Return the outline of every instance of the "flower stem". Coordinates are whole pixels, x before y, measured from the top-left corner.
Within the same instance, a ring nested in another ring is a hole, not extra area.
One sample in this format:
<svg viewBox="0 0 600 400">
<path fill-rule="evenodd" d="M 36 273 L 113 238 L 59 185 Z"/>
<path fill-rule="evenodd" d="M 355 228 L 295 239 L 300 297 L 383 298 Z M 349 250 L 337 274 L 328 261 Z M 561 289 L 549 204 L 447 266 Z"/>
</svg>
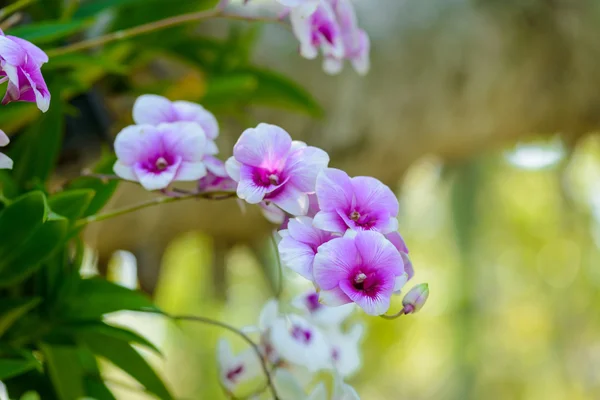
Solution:
<svg viewBox="0 0 600 400">
<path fill-rule="evenodd" d="M 33 3 L 37 1 L 38 0 L 19 0 L 14 3 L 9 5 L 8 5 L 0 10 L 0 18 L 4 18 L 23 8 L 24 8 Z"/>
<path fill-rule="evenodd" d="M 222 322 L 204 317 L 185 315 L 170 315 L 166 314 L 167 316 L 176 321 L 188 321 L 199 322 L 223 328 L 239 336 L 251 346 L 259 359 L 264 373 L 267 380 L 267 385 L 270 390 L 274 400 L 280 400 L 274 385 L 268 366 L 258 345 L 247 335 L 238 329 L 232 326 Z"/>
<path fill-rule="evenodd" d="M 140 203 L 130 206 L 125 207 L 112 211 L 101 214 L 92 215 L 88 217 L 78 220 L 75 225 L 75 228 L 80 228 L 90 223 L 109 219 L 142 209 L 156 205 L 169 203 L 187 199 L 196 198 L 212 199 L 217 200 L 227 199 L 235 196 L 237 194 L 232 191 L 216 191 L 212 192 L 202 192 L 185 194 L 180 196 L 174 197 L 167 196 L 163 197 L 159 197 Z"/>
<path fill-rule="evenodd" d="M 389 315 L 380 315 L 380 317 L 384 319 L 391 320 L 395 319 L 401 316 L 406 314 L 405 309 L 405 307 L 395 314 Z"/>
<path fill-rule="evenodd" d="M 103 36 L 93 38 L 62 47 L 47 51 L 48 57 L 53 57 L 91 48 L 113 42 L 134 37 L 167 28 L 191 22 L 214 18 L 223 18 L 237 20 L 268 22 L 281 22 L 279 19 L 256 17 L 232 14 L 225 14 L 222 9 L 215 8 L 208 10 L 183 14 L 148 23 L 131 28 L 109 33 Z M 36 1 L 34 0 L 24 0 L 27 1 Z"/>
<path fill-rule="evenodd" d="M 275 235 L 277 235 L 277 231 L 274 231 L 271 235 L 270 239 L 272 244 L 274 248 L 275 256 L 277 263 L 277 284 L 276 288 L 275 297 L 278 301 L 280 299 L 283 289 L 283 271 L 280 257 L 276 240 Z"/>
</svg>

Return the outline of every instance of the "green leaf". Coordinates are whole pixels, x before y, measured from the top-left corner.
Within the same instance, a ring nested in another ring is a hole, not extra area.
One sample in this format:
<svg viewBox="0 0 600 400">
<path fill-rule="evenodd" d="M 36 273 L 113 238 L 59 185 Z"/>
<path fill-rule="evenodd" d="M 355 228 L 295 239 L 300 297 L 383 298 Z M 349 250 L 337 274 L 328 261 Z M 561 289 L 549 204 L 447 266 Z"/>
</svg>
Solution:
<svg viewBox="0 0 600 400">
<path fill-rule="evenodd" d="M 41 398 L 39 394 L 37 392 L 33 391 L 29 391 L 25 393 L 20 397 L 20 400 L 41 400 Z"/>
<path fill-rule="evenodd" d="M 101 67 L 105 72 L 120 75 L 126 75 L 129 70 L 128 66 L 111 58 L 104 52 L 91 55 L 87 54 L 75 53 L 60 55 L 52 58 L 52 62 L 43 68 L 45 72 L 60 69 L 70 68 L 78 70 Z"/>
<path fill-rule="evenodd" d="M 7 33 L 32 42 L 36 44 L 45 44 L 68 36 L 72 34 L 83 30 L 91 24 L 92 20 L 80 19 L 65 22 L 56 21 L 28 24 L 12 28 Z"/>
<path fill-rule="evenodd" d="M 43 223 L 47 219 L 48 209 L 45 196 L 42 192 L 36 191 L 27 193 L 17 199 L 0 213 L 0 246 L 0 263 L 6 264 L 7 260 L 14 259 L 15 250 L 28 240 Z M 2 268 L 0 268 L 0 273 L 3 273 Z"/>
<path fill-rule="evenodd" d="M 131 347 L 129 343 L 118 338 L 92 331 L 86 332 L 79 332 L 75 335 L 84 343 L 97 355 L 107 359 L 116 366 L 121 369 L 144 386 L 146 390 L 158 396 L 160 399 L 169 400 L 173 398 L 160 378 L 137 351 Z"/>
<path fill-rule="evenodd" d="M 29 359 L 18 359 L 0 358 L 0 380 L 5 380 L 15 376 L 17 376 L 34 369 L 38 367 L 39 363 L 33 358 Z"/>
<path fill-rule="evenodd" d="M 62 312 L 63 318 L 74 320 L 94 320 L 99 318 L 105 314 L 117 311 L 124 310 L 155 312 L 160 312 L 150 299 L 140 292 L 131 290 L 100 278 L 93 278 L 89 279 L 81 279 L 76 288 L 75 291 L 65 303 L 65 308 Z"/>
<path fill-rule="evenodd" d="M 0 337 L 20 318 L 40 303 L 41 298 L 37 297 L 32 298 L 10 299 L 3 299 L 2 304 L 0 304 Z"/>
<path fill-rule="evenodd" d="M 71 329 L 77 332 L 93 332 L 115 338 L 131 344 L 139 344 L 152 350 L 159 354 L 161 354 L 159 349 L 152 343 L 145 338 L 134 332 L 124 328 L 110 325 L 100 322 L 95 322 L 93 323 L 88 323 L 76 325 L 69 325 L 66 329 Z"/>
<path fill-rule="evenodd" d="M 85 378 L 84 382 L 86 394 L 90 397 L 95 400 L 117 400 L 114 396 L 102 381 L 101 379 Z"/>
<path fill-rule="evenodd" d="M 44 344 L 40 346 L 45 358 L 51 380 L 57 395 L 60 400 L 71 400 L 78 399 L 86 395 L 83 382 L 85 372 L 81 364 L 77 348 L 72 346 Z"/>
<path fill-rule="evenodd" d="M 111 198 L 117 187 L 119 182 L 118 180 L 105 180 L 93 177 L 81 177 L 74 180 L 68 187 L 69 190 L 76 189 L 90 189 L 94 191 L 95 195 L 87 208 L 81 217 L 86 217 L 94 214 L 101 210 L 108 201 Z M 116 155 L 105 151 L 105 154 L 93 170 L 94 173 L 99 174 L 113 174 L 112 168 L 116 160 Z"/>
<path fill-rule="evenodd" d="M 16 161 L 13 171 L 13 177 L 22 187 L 29 189 L 44 184 L 51 174 L 57 161 L 63 135 L 64 120 L 63 111 L 63 104 L 60 99 L 60 92 L 58 88 L 53 92 L 53 99 L 49 111 L 41 118 L 33 124 L 19 137 L 9 155 Z"/>
<path fill-rule="evenodd" d="M 89 17 L 109 9 L 127 5 L 142 4 L 148 0 L 88 0 L 78 8 L 73 17 L 80 18 L 84 18 Z"/>
<path fill-rule="evenodd" d="M 0 286 L 6 286 L 15 284 L 29 276 L 39 268 L 45 260 L 53 254 L 53 252 L 63 245 L 69 228 L 69 221 L 63 217 L 57 216 L 51 216 L 44 224 L 37 228 L 29 238 L 20 246 L 14 250 L 10 257 L 0 259 Z"/>
<path fill-rule="evenodd" d="M 83 215 L 88 208 L 95 195 L 95 191 L 92 189 L 76 189 L 74 190 L 68 190 L 55 194 L 48 199 L 48 203 L 52 211 L 70 220 L 75 220 Z"/>
</svg>

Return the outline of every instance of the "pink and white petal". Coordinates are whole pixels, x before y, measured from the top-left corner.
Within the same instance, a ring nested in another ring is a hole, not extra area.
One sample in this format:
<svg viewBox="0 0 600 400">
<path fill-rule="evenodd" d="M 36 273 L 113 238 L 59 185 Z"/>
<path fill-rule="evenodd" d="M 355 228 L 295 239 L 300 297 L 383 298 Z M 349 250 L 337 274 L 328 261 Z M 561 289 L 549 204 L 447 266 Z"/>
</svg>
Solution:
<svg viewBox="0 0 600 400">
<path fill-rule="evenodd" d="M 409 278 L 408 274 L 406 272 L 401 275 L 395 278 L 394 288 L 393 292 L 397 294 L 401 292 L 401 291 L 406 284 L 408 282 Z"/>
<path fill-rule="evenodd" d="M 3 105 L 7 104 L 13 101 L 16 101 L 20 99 L 20 91 L 18 86 L 16 85 L 11 81 L 8 82 L 7 90 L 4 97 L 3 96 L 2 103 Z"/>
<path fill-rule="evenodd" d="M 182 161 L 180 166 L 175 176 L 174 181 L 194 181 L 206 176 L 207 172 L 206 165 L 202 162 L 198 162 Z"/>
<path fill-rule="evenodd" d="M 390 297 L 393 291 L 394 281 L 392 278 L 391 283 L 388 283 L 389 291 L 387 287 L 381 288 L 381 292 L 374 296 L 367 295 L 363 292 L 356 289 L 354 287 L 350 280 L 345 280 L 340 282 L 340 288 L 346 295 L 369 315 L 376 316 L 384 314 L 390 308 Z"/>
<path fill-rule="evenodd" d="M 411 260 L 410 259 L 408 254 L 403 252 L 400 252 L 404 265 L 404 270 L 407 275 L 409 280 L 413 278 L 414 276 L 414 268 Z"/>
<path fill-rule="evenodd" d="M 162 140 L 156 128 L 150 125 L 131 125 L 123 129 L 117 134 L 114 145 L 116 155 L 120 161 L 127 165 L 131 165 L 141 160 L 145 160 L 148 155 L 162 150 Z"/>
<path fill-rule="evenodd" d="M 175 123 L 167 123 L 161 124 L 157 127 L 162 134 L 165 150 L 176 156 L 181 156 L 184 161 L 195 162 L 200 161 L 204 158 L 206 143 L 206 136 L 203 129 L 197 123 L 191 122 L 177 122 Z"/>
<path fill-rule="evenodd" d="M 296 140 L 293 140 L 290 148 L 290 152 L 293 152 L 301 148 L 303 148 L 307 147 L 307 144 L 305 142 Z"/>
<path fill-rule="evenodd" d="M 298 241 L 289 236 L 285 236 L 280 242 L 278 246 L 279 254 L 281 258 L 282 264 L 301 275 L 305 278 L 311 281 L 313 280 L 312 267 L 315 254 L 313 249 L 307 244 Z"/>
<path fill-rule="evenodd" d="M 304 58 L 313 59 L 317 57 L 318 53 L 318 49 L 313 45 L 312 36 L 312 24 L 311 19 L 306 17 L 303 11 L 298 9 L 293 9 L 290 13 L 290 21 L 294 35 L 300 43 L 300 53 Z"/>
<path fill-rule="evenodd" d="M 168 167 L 159 173 L 155 173 L 147 171 L 138 164 L 134 165 L 134 171 L 141 185 L 147 190 L 158 190 L 166 188 L 174 179 L 181 161 L 179 159 L 178 162 Z"/>
<path fill-rule="evenodd" d="M 319 247 L 313 263 L 313 274 L 315 282 L 322 290 L 330 290 L 338 286 L 339 282 L 343 280 L 347 280 L 352 271 L 355 267 L 358 259 L 358 252 L 353 239 L 340 237 L 323 244 Z"/>
<path fill-rule="evenodd" d="M 353 301 L 337 286 L 332 289 L 326 290 L 319 290 L 319 302 L 326 306 L 335 307 L 345 305 Z"/>
<path fill-rule="evenodd" d="M 286 175 L 290 176 L 290 181 L 296 187 L 305 192 L 314 192 L 315 190 L 317 175 L 326 168 L 329 162 L 329 157 L 326 152 L 316 147 L 309 146 L 298 149 L 290 154 L 287 160 L 286 165 L 284 170 Z"/>
<path fill-rule="evenodd" d="M 326 211 L 332 211 L 336 209 L 341 209 L 345 210 L 350 208 L 352 204 L 353 194 L 353 188 L 351 179 L 344 171 L 332 168 L 327 168 L 319 172 L 316 181 L 316 193 L 320 209 Z"/>
<path fill-rule="evenodd" d="M 9 157 L 6 155 L 2 153 L 0 153 L 0 169 L 12 169 L 13 167 L 13 160 Z"/>
<path fill-rule="evenodd" d="M 386 219 L 384 215 L 384 218 L 378 219 L 376 226 L 377 230 L 383 234 L 384 234 L 397 231 L 399 226 L 397 218 L 394 216 L 387 218 Z"/>
<path fill-rule="evenodd" d="M 9 144 L 10 140 L 8 136 L 4 131 L 0 130 L 0 147 L 3 147 Z"/>
<path fill-rule="evenodd" d="M 323 69 L 327 74 L 331 75 L 335 75 L 339 74 L 342 70 L 343 69 L 344 61 L 343 59 L 331 57 L 325 57 L 323 61 Z"/>
<path fill-rule="evenodd" d="M 45 52 L 35 45 L 28 41 L 15 36 L 7 35 L 6 37 L 8 38 L 23 48 L 32 59 L 32 60 L 38 67 L 43 64 L 48 62 L 48 57 Z"/>
<path fill-rule="evenodd" d="M 270 222 L 274 224 L 279 224 L 277 225 L 283 224 L 286 218 L 286 213 L 275 205 L 271 203 L 267 204 L 265 202 L 261 202 L 259 205 L 261 211 L 264 217 Z M 279 231 L 281 237 L 282 231 Z"/>
<path fill-rule="evenodd" d="M 353 188 L 356 198 L 357 204 L 360 206 L 371 209 L 378 209 L 387 211 L 390 216 L 397 216 L 399 209 L 399 204 L 396 196 L 387 185 L 374 178 L 370 177 L 359 176 L 351 179 Z"/>
<path fill-rule="evenodd" d="M 233 152 L 235 159 L 241 163 L 256 167 L 271 169 L 277 169 L 282 167 L 288 155 L 292 141 L 290 135 L 284 130 L 278 126 L 262 123 L 255 128 L 250 128 L 245 130 L 240 137 L 234 147 Z"/>
<path fill-rule="evenodd" d="M 267 330 L 277 318 L 279 314 L 278 302 L 274 299 L 271 299 L 266 302 L 261 311 L 259 315 L 258 324 L 259 329 L 263 332 Z"/>
<path fill-rule="evenodd" d="M 172 122 L 176 120 L 176 116 L 173 109 L 171 101 L 162 96 L 151 94 L 146 94 L 138 97 L 135 102 L 133 108 L 133 119 L 136 124 L 145 124 L 156 125 L 167 122 Z"/>
<path fill-rule="evenodd" d="M 404 274 L 403 261 L 399 251 L 380 233 L 372 231 L 363 231 L 356 234 L 355 241 L 356 247 L 364 264 L 370 266 L 374 267 L 381 271 L 388 271 L 395 276 Z"/>
<path fill-rule="evenodd" d="M 343 234 L 349 228 L 346 224 L 336 211 L 319 211 L 314 217 L 313 224 L 316 228 L 330 232 L 338 233 Z"/>
<path fill-rule="evenodd" d="M 219 159 L 213 156 L 208 155 L 203 158 L 203 161 L 208 171 L 213 174 L 219 177 L 225 178 L 229 176 L 226 170 L 225 163 Z"/>
<path fill-rule="evenodd" d="M 256 185 L 252 180 L 245 179 L 241 179 L 238 184 L 236 192 L 238 197 L 243 200 L 251 204 L 257 204 L 261 202 L 264 198 L 267 193 L 267 188 L 260 186 Z"/>
<path fill-rule="evenodd" d="M 370 40 L 368 36 L 364 31 L 360 30 L 358 34 L 359 36 L 359 49 L 357 53 L 351 57 L 351 61 L 354 68 L 359 75 L 363 76 L 367 74 L 370 69 Z"/>
<path fill-rule="evenodd" d="M 341 29 L 345 32 L 351 32 L 357 29 L 358 25 L 355 10 L 353 5 L 350 0 L 338 0 L 334 8 L 336 14 L 337 20 L 339 24 Z"/>
<path fill-rule="evenodd" d="M 275 196 L 268 195 L 268 200 L 275 204 L 284 211 L 292 215 L 299 216 L 304 215 L 308 212 L 309 202 L 308 195 L 287 182 Z"/>
<path fill-rule="evenodd" d="M 210 155 L 215 155 L 219 153 L 219 150 L 216 144 L 213 140 L 207 140 L 206 143 L 205 150 L 205 154 Z"/>
<path fill-rule="evenodd" d="M 385 234 L 385 237 L 395 246 L 397 250 L 401 252 L 407 253 L 409 252 L 405 242 L 399 232 L 395 231 Z"/>
<path fill-rule="evenodd" d="M 219 135 L 219 127 L 218 122 L 214 115 L 199 104 L 187 101 L 176 101 L 172 103 L 173 108 L 178 120 L 183 121 L 193 121 L 199 123 L 203 128 L 208 139 L 213 140 Z"/>
<path fill-rule="evenodd" d="M 51 95 L 47 87 L 40 70 L 38 69 L 28 70 L 27 72 L 26 70 L 25 75 L 28 81 L 32 92 L 33 92 L 35 101 L 40 111 L 45 112 L 49 109 Z"/>
<path fill-rule="evenodd" d="M 138 180 L 137 176 L 134 171 L 134 168 L 130 165 L 123 164 L 121 161 L 117 160 L 114 165 L 113 168 L 114 173 L 121 178 L 127 180 L 132 181 L 136 181 Z"/>
<path fill-rule="evenodd" d="M 5 61 L 5 63 L 15 66 L 23 65 L 26 62 L 27 54 L 26 50 L 20 45 L 6 36 L 0 36 L 0 58 Z M 4 70 L 4 64 L 3 67 Z"/>
<path fill-rule="evenodd" d="M 229 177 L 231 177 L 234 181 L 239 182 L 241 178 L 241 173 L 240 171 L 241 167 L 241 163 L 237 161 L 234 157 L 230 157 L 226 162 L 225 164 L 225 168 L 227 173 Z"/>
</svg>

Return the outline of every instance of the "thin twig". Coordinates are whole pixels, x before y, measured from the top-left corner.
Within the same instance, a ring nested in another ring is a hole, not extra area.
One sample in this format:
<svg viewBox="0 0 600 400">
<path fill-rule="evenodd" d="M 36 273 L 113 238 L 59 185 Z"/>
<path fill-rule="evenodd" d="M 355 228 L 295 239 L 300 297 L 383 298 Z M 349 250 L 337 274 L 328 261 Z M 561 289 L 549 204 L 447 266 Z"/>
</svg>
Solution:
<svg viewBox="0 0 600 400">
<path fill-rule="evenodd" d="M 390 315 L 380 315 L 380 317 L 384 319 L 391 320 L 395 319 L 401 316 L 406 314 L 404 307 L 403 309 L 398 312 L 398 313 Z"/>
<path fill-rule="evenodd" d="M 91 48 L 105 44 L 145 34 L 167 28 L 191 22 L 212 18 L 222 18 L 238 20 L 281 23 L 281 21 L 273 18 L 255 17 L 232 14 L 226 14 L 220 9 L 209 10 L 184 14 L 141 25 L 131 28 L 109 33 L 103 36 L 93 38 L 62 47 L 47 51 L 48 57 L 53 57 Z"/>
<path fill-rule="evenodd" d="M 4 18 L 12 14 L 21 9 L 26 7 L 31 4 L 37 1 L 38 0 L 19 0 L 12 4 L 8 5 L 0 10 L 0 18 Z"/>
<path fill-rule="evenodd" d="M 92 215 L 88 217 L 78 220 L 75 225 L 75 228 L 80 228 L 90 223 L 106 220 L 155 205 L 164 204 L 188 199 L 197 198 L 216 200 L 229 199 L 227 198 L 235 197 L 236 193 L 233 191 L 216 191 L 212 192 L 206 192 L 190 193 L 186 195 L 182 195 L 177 197 L 168 197 L 170 196 L 159 197 L 140 203 L 130 206 L 125 207 L 112 211 L 101 214 Z"/>
<path fill-rule="evenodd" d="M 7 18 L 1 22 L 0 23 L 0 30 L 5 31 L 12 27 L 20 22 L 24 14 L 20 13 L 16 13 Z"/>
<path fill-rule="evenodd" d="M 251 346 L 259 359 L 267 381 L 267 384 L 272 394 L 274 400 L 280 400 L 274 385 L 268 366 L 258 345 L 247 335 L 238 329 L 223 322 L 204 317 L 185 315 L 171 315 L 165 314 L 173 320 L 192 321 L 199 322 L 220 327 L 236 334 Z"/>
</svg>

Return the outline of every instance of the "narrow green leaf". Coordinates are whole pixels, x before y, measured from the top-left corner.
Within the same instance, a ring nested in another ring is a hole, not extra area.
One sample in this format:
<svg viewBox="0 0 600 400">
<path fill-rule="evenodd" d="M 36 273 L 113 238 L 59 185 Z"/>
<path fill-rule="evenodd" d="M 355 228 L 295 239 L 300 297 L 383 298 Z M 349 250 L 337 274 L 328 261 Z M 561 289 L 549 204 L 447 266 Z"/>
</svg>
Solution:
<svg viewBox="0 0 600 400">
<path fill-rule="evenodd" d="M 36 44 L 45 44 L 68 36 L 72 34 L 83 30 L 90 25 L 92 21 L 83 19 L 78 19 L 66 22 L 55 21 L 49 22 L 43 22 L 23 25 L 10 29 L 7 33 L 32 42 Z"/>
<path fill-rule="evenodd" d="M 84 378 L 85 391 L 88 397 L 95 400 L 116 400 L 115 396 L 114 396 L 102 381 L 101 379 Z"/>
<path fill-rule="evenodd" d="M 68 188 L 69 190 L 76 189 L 89 189 L 94 190 L 95 194 L 89 205 L 81 217 L 86 217 L 94 214 L 101 210 L 108 201 L 111 198 L 117 187 L 119 182 L 118 180 L 104 180 L 93 177 L 80 177 L 73 181 Z M 93 171 L 94 173 L 101 174 L 112 174 L 113 172 L 112 168 L 116 160 L 116 156 L 110 152 L 106 152 Z"/>
<path fill-rule="evenodd" d="M 62 140 L 64 123 L 63 104 L 60 99 L 60 90 L 52 88 L 53 100 L 47 113 L 28 128 L 15 143 L 9 154 L 13 160 L 19 160 L 15 164 L 13 171 L 13 177 L 22 187 L 29 189 L 44 184 L 53 171 L 59 153 Z"/>
<path fill-rule="evenodd" d="M 70 220 L 75 220 L 83 215 L 84 212 L 86 211 L 95 195 L 95 191 L 92 189 L 78 189 L 74 190 L 68 190 L 55 194 L 48 199 L 48 203 L 52 211 Z"/>
<path fill-rule="evenodd" d="M 131 290 L 100 278 L 81 279 L 74 292 L 65 302 L 65 308 L 62 312 L 64 318 L 72 320 L 88 320 L 97 319 L 105 314 L 122 310 L 159 312 L 159 309 L 154 305 L 150 299 L 140 292 Z"/>
<path fill-rule="evenodd" d="M 75 335 L 93 351 L 97 355 L 105 358 L 135 379 L 149 391 L 159 397 L 160 399 L 169 400 L 173 398 L 160 378 L 137 351 L 131 347 L 129 343 L 118 338 L 91 331 L 86 332 L 79 332 Z"/>
<path fill-rule="evenodd" d="M 120 327 L 110 325 L 100 322 L 92 322 L 94 323 L 89 323 L 74 325 L 68 325 L 67 329 L 77 332 L 93 332 L 115 338 L 131 344 L 139 344 L 152 350 L 159 354 L 161 354 L 159 349 L 152 343 L 145 338 L 130 330 Z"/>
<path fill-rule="evenodd" d="M 40 303 L 41 298 L 37 297 L 32 298 L 10 299 L 3 299 L 2 304 L 0 304 L 0 337 L 20 318 Z"/>
<path fill-rule="evenodd" d="M 0 380 L 5 380 L 22 374 L 31 370 L 35 369 L 39 364 L 35 359 L 20 359 L 0 358 Z"/>
<path fill-rule="evenodd" d="M 129 5 L 140 4 L 145 2 L 148 0 L 88 0 L 78 8 L 73 17 L 80 18 L 84 18 L 89 17 L 112 8 Z"/>
<path fill-rule="evenodd" d="M 57 395 L 60 400 L 71 400 L 78 399 L 86 395 L 83 382 L 85 372 L 82 368 L 77 348 L 73 346 L 57 345 L 44 344 L 40 346 L 45 358 L 51 380 Z"/>
<path fill-rule="evenodd" d="M 0 245 L 0 262 L 4 262 L 13 258 L 15 251 L 21 245 L 28 240 L 43 223 L 46 219 L 48 214 L 48 209 L 45 196 L 42 192 L 37 191 L 30 192 L 18 198 L 0 213 Z M 0 273 L 3 272 L 0 267 Z"/>
<path fill-rule="evenodd" d="M 46 259 L 52 255 L 57 249 L 63 245 L 69 228 L 69 221 L 63 217 L 57 216 L 52 216 L 42 225 L 37 228 L 30 237 L 25 240 L 22 245 L 14 249 L 13 254 L 9 257 L 0 260 L 0 286 L 6 286 L 13 285 L 26 278 L 38 269 Z"/>
</svg>

